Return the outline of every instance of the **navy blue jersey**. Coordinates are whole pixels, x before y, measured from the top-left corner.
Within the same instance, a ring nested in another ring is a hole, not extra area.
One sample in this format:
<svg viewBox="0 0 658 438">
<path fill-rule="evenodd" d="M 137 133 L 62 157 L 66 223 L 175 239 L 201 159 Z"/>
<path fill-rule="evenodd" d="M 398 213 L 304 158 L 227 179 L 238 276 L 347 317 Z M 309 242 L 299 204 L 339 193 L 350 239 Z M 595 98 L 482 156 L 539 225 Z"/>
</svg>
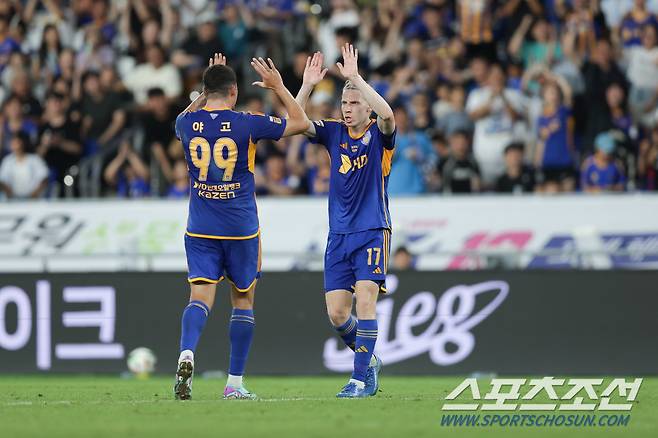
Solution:
<svg viewBox="0 0 658 438">
<path fill-rule="evenodd" d="M 329 193 L 329 221 L 330 231 L 334 233 L 353 233 L 366 230 L 384 228 L 391 229 L 387 189 L 394 149 L 395 132 L 388 136 L 381 132 L 375 120 L 371 120 L 365 131 L 356 135 L 340 120 L 320 120 L 313 123 L 317 134 L 309 141 L 326 145 L 331 159 L 331 169 Z"/>
<path fill-rule="evenodd" d="M 187 234 L 194 237 L 237 239 L 248 239 L 258 234 L 259 226 L 255 196 L 254 170 L 255 166 L 256 144 L 259 139 L 280 139 L 285 129 L 286 121 L 276 117 L 237 112 L 227 109 L 213 110 L 205 108 L 198 111 L 183 113 L 176 120 L 176 135 L 182 141 L 187 162 L 190 179 L 190 196 Z"/>
</svg>

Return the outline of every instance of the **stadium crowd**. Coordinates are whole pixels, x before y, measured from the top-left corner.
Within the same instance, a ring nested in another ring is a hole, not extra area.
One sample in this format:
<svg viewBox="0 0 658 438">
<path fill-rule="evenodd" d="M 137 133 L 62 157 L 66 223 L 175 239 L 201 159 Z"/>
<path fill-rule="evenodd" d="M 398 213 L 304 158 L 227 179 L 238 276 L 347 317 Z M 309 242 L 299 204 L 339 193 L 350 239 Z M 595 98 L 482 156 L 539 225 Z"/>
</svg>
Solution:
<svg viewBox="0 0 658 438">
<path fill-rule="evenodd" d="M 399 133 L 389 187 L 390 195 L 412 195 L 425 193 L 544 192 L 656 190 L 658 181 L 658 0 L 312 0 L 0 0 L 0 191 L 8 198 L 101 196 L 182 198 L 188 195 L 187 173 L 182 149 L 174 134 L 173 122 L 199 85 L 202 72 L 213 52 L 222 51 L 238 74 L 240 110 L 281 113 L 280 103 L 250 84 L 257 78 L 248 63 L 252 56 L 272 56 L 293 95 L 300 89 L 306 58 L 316 50 L 323 51 L 330 74 L 316 88 L 307 109 L 311 118 L 340 117 L 338 106 L 343 82 L 335 66 L 342 43 L 352 42 L 359 48 L 361 73 L 393 105 Z M 260 195 L 327 194 L 330 160 L 324 149 L 299 136 L 258 146 L 256 181 Z"/>
</svg>

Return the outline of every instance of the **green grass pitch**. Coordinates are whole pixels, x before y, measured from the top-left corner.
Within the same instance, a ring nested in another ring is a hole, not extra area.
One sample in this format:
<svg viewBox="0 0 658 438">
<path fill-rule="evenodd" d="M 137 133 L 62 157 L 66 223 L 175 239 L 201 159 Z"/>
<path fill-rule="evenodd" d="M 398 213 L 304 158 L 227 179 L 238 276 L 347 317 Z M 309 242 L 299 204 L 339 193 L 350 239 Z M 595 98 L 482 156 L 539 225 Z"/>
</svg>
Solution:
<svg viewBox="0 0 658 438">
<path fill-rule="evenodd" d="M 172 378 L 159 377 L 137 380 L 93 376 L 51 377 L 5 376 L 0 376 L 0 436 L 9 438 L 38 437 L 96 438 L 107 437 L 179 437 L 186 438 L 238 436 L 247 437 L 335 437 L 346 436 L 377 437 L 562 437 L 658 437 L 658 378 L 645 379 L 627 427 L 605 428 L 471 427 L 441 427 L 443 397 L 463 380 L 459 377 L 402 377 L 382 376 L 382 390 L 376 397 L 363 400 L 336 400 L 334 395 L 344 382 L 345 377 L 252 377 L 247 380 L 248 387 L 262 397 L 260 401 L 221 401 L 218 396 L 223 388 L 223 380 L 196 379 L 192 402 L 175 402 L 171 395 Z"/>
</svg>

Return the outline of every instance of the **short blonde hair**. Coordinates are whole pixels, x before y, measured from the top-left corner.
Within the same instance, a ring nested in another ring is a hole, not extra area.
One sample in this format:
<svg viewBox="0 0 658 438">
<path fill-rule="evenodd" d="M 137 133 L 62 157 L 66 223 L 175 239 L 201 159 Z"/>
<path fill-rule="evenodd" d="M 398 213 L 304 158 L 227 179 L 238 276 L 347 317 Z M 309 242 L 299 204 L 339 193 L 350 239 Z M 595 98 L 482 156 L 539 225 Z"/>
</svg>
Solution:
<svg viewBox="0 0 658 438">
<path fill-rule="evenodd" d="M 358 87 L 355 85 L 349 80 L 347 80 L 344 85 L 343 90 L 343 92 L 347 90 L 355 90 L 359 91 Z"/>
</svg>

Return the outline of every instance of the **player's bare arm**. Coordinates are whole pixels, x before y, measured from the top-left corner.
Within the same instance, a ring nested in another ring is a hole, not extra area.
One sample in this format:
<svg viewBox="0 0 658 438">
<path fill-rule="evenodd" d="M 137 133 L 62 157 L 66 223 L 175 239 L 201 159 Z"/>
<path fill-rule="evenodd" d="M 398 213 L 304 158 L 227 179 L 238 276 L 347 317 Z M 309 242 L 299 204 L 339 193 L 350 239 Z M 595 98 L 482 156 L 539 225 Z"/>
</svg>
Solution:
<svg viewBox="0 0 658 438">
<path fill-rule="evenodd" d="M 182 114 L 189 112 L 193 112 L 199 110 L 205 106 L 207 102 L 207 97 L 203 91 L 199 96 L 186 107 L 181 113 Z M 213 57 L 209 58 L 209 62 L 208 66 L 219 65 L 226 65 L 226 57 L 221 53 L 215 53 Z"/>
<path fill-rule="evenodd" d="M 354 48 L 351 44 L 345 44 L 341 49 L 344 63 L 337 62 L 336 64 L 341 74 L 355 86 L 362 93 L 363 97 L 368 104 L 377 115 L 377 120 L 378 126 L 382 133 L 389 135 L 393 133 L 395 129 L 395 123 L 393 110 L 383 97 L 378 94 L 360 75 L 358 71 L 358 50 Z"/>
<path fill-rule="evenodd" d="M 308 100 L 314 88 L 319 82 L 323 80 L 328 70 L 327 68 L 323 68 L 324 55 L 320 52 L 315 52 L 312 57 L 308 57 L 303 75 L 303 83 L 295 99 L 300 106 L 305 109 Z M 305 133 L 306 136 L 312 137 L 316 135 L 316 131 L 314 126 L 311 122 L 308 129 Z"/>
<path fill-rule="evenodd" d="M 251 62 L 252 66 L 261 77 L 261 81 L 254 82 L 253 85 L 273 90 L 277 96 L 283 103 L 288 114 L 286 126 L 282 136 L 285 137 L 306 132 L 311 123 L 302 108 L 284 85 L 280 74 L 272 60 L 268 57 L 267 62 L 262 58 L 253 58 Z"/>
</svg>

